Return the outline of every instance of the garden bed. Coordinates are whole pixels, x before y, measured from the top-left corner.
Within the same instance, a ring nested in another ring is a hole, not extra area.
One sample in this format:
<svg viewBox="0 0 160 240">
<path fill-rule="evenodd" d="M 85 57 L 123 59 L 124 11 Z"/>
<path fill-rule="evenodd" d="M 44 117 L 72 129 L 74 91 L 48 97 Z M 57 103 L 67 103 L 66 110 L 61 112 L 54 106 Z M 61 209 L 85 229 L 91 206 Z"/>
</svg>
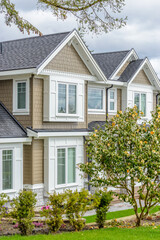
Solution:
<svg viewBox="0 0 160 240">
<path fill-rule="evenodd" d="M 105 226 L 105 228 L 111 228 L 115 227 L 120 228 L 135 228 L 135 216 L 129 216 L 127 217 L 121 218 L 119 219 L 107 220 Z M 15 221 L 11 219 L 6 219 L 4 218 L 1 223 L 0 226 L 0 236 L 11 236 L 16 234 L 20 234 L 17 223 L 15 223 Z M 33 222 L 35 227 L 34 228 L 32 232 L 32 235 L 43 234 L 49 234 L 49 229 L 47 225 L 44 220 L 40 221 L 35 221 Z M 156 228 L 158 226 L 160 226 L 160 212 L 157 212 L 157 213 L 147 217 L 146 219 L 142 221 L 142 226 L 152 226 Z M 74 231 L 74 230 L 69 224 L 68 220 L 65 220 L 60 229 L 57 233 L 70 232 Z M 83 230 L 91 230 L 98 229 L 98 227 L 96 223 L 89 223 L 91 224 L 86 224 Z"/>
</svg>

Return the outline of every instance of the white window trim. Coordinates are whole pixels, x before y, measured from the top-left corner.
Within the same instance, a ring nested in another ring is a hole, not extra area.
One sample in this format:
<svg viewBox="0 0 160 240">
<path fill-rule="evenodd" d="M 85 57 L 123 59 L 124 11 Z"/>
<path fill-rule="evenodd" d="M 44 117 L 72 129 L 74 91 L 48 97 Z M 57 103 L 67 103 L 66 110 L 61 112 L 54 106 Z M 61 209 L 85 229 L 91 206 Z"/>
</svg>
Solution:
<svg viewBox="0 0 160 240">
<path fill-rule="evenodd" d="M 145 94 L 146 96 L 146 112 L 145 116 L 140 117 L 143 119 L 146 119 L 147 117 L 148 112 L 147 109 L 147 93 L 146 92 L 138 91 L 134 91 L 133 94 L 133 106 L 135 106 L 134 99 L 135 94 L 139 94 L 140 96 L 140 107 L 139 111 L 143 111 L 141 109 L 141 94 Z"/>
<path fill-rule="evenodd" d="M 88 90 L 89 88 L 92 89 L 96 89 L 104 91 L 103 92 L 103 108 L 101 109 L 89 109 L 87 105 L 88 110 L 88 114 L 103 114 L 104 113 L 105 115 L 105 88 L 104 88 L 97 86 L 88 86 Z M 87 97 L 88 99 L 88 96 Z M 88 103 L 88 100 L 87 101 Z"/>
<path fill-rule="evenodd" d="M 112 88 L 108 90 L 108 113 L 112 113 L 116 114 L 117 112 L 117 88 Z M 110 99 L 110 95 L 111 91 L 114 91 L 115 99 L 113 100 Z M 110 102 L 114 102 L 114 106 L 115 106 L 114 110 L 111 110 L 110 107 Z"/>
<path fill-rule="evenodd" d="M 57 91 L 56 98 L 56 116 L 59 117 L 70 117 L 79 118 L 78 111 L 78 84 L 70 82 L 63 82 L 57 81 L 57 85 L 56 87 Z M 66 113 L 59 113 L 58 110 L 58 86 L 59 84 L 63 84 L 66 85 Z M 76 113 L 74 114 L 69 114 L 68 111 L 68 107 L 69 91 L 69 85 L 75 85 L 76 87 Z"/>
<path fill-rule="evenodd" d="M 14 148 L 10 147 L 6 147 L 4 148 L 0 148 L 0 194 L 1 192 L 6 193 L 11 193 L 16 192 L 15 187 L 15 152 Z M 13 152 L 13 165 L 12 172 L 13 170 L 12 177 L 12 189 L 3 190 L 2 187 L 2 179 L 3 181 L 2 176 L 2 151 L 4 150 L 12 150 Z"/>
<path fill-rule="evenodd" d="M 29 98 L 30 95 L 29 90 L 29 78 L 24 78 L 26 79 L 21 78 L 23 79 L 13 79 L 13 114 L 16 115 L 29 115 L 29 101 L 30 103 Z M 18 103 L 17 89 L 18 83 L 24 83 L 22 82 L 26 82 L 26 108 L 24 109 L 18 109 L 17 105 Z"/>
<path fill-rule="evenodd" d="M 55 181 L 56 185 L 55 183 L 55 188 L 58 189 L 68 187 L 76 186 L 78 185 L 76 176 L 77 174 L 76 175 L 77 169 L 77 167 L 76 167 L 75 168 L 75 183 L 67 183 L 67 179 L 68 175 L 67 170 L 68 170 L 67 165 L 68 167 L 68 148 L 75 148 L 75 167 L 76 165 L 78 163 L 76 162 L 77 156 L 77 146 L 70 145 L 68 146 L 60 146 L 56 147 L 56 154 L 55 169 L 55 177 L 56 177 Z M 58 166 L 58 158 L 57 160 L 58 156 L 58 149 L 65 149 L 65 174 L 66 178 L 65 179 L 66 183 L 64 184 L 58 184 L 57 180 L 58 180 L 57 168 Z"/>
</svg>

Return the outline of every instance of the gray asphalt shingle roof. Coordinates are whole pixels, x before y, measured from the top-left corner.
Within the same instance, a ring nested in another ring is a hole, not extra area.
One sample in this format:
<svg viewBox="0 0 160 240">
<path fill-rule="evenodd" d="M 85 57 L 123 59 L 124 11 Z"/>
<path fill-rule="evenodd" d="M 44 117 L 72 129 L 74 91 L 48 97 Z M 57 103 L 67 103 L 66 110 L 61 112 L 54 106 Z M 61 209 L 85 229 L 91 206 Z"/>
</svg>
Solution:
<svg viewBox="0 0 160 240">
<path fill-rule="evenodd" d="M 33 37 L 22 39 L 15 40 L 11 41 L 2 42 L 2 52 L 0 55 L 0 71 L 14 70 L 21 69 L 35 68 L 39 66 L 58 46 L 69 34 L 69 32 L 64 32 L 66 33 L 60 33 L 56 34 L 46 35 L 39 37 Z"/>
<path fill-rule="evenodd" d="M 128 82 L 133 76 L 139 68 L 142 63 L 144 60 L 145 59 L 137 59 L 139 60 L 135 60 L 129 63 L 129 64 L 121 75 L 119 79 L 117 80 L 123 82 Z"/>
<path fill-rule="evenodd" d="M 106 53 L 102 53 L 92 54 L 92 55 L 96 61 L 107 78 L 111 78 L 110 77 L 119 65 L 130 51 L 131 50 L 128 50 L 126 51 L 110 52 Z"/>
<path fill-rule="evenodd" d="M 0 103 L 0 138 L 20 138 L 27 137 L 26 131 L 23 128 L 15 118 L 9 112 L 1 102 Z"/>
</svg>

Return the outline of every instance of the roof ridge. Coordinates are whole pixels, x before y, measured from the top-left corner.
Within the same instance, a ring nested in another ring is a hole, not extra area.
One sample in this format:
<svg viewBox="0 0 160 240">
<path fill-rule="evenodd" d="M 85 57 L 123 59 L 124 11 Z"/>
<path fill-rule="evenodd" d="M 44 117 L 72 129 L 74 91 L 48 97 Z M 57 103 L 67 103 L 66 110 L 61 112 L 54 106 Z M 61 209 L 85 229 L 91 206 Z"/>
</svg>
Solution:
<svg viewBox="0 0 160 240">
<path fill-rule="evenodd" d="M 129 52 L 131 50 L 124 50 L 120 51 L 116 51 L 108 52 L 94 53 L 92 55 L 106 54 L 112 53 L 125 52 Z"/>
<path fill-rule="evenodd" d="M 27 37 L 23 38 L 16 39 L 4 41 L 0 42 L 1 43 L 6 43 L 11 42 L 24 40 L 28 39 L 32 39 L 42 37 L 53 36 L 51 35 L 65 34 L 65 33 L 68 34 L 72 32 L 73 31 L 65 31 L 67 32 L 63 32 L 48 34 L 40 36 Z"/>
<path fill-rule="evenodd" d="M 3 108 L 10 116 L 18 125 L 27 135 L 27 133 L 25 129 L 17 120 L 10 112 L 2 102 L 0 100 L 0 104 Z"/>
</svg>

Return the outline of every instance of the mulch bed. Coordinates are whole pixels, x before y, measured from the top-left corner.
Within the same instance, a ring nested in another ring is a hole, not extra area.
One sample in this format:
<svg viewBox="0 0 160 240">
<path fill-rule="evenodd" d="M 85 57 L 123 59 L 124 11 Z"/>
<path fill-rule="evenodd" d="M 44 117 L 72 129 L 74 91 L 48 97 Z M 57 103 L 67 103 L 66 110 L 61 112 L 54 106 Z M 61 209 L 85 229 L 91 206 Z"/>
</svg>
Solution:
<svg viewBox="0 0 160 240">
<path fill-rule="evenodd" d="M 0 225 L 0 236 L 11 236 L 16 234 L 20 234 L 17 224 L 11 219 L 3 219 Z M 105 228 L 117 227 L 120 228 L 131 228 L 135 227 L 135 220 L 131 219 L 132 220 L 121 220 L 115 219 L 111 221 L 107 221 L 105 225 Z M 44 221 L 35 221 L 34 224 L 35 226 L 32 232 L 33 235 L 38 234 L 49 234 L 49 229 L 47 225 Z M 157 214 L 159 215 L 150 216 L 146 218 L 146 219 L 142 221 L 142 225 L 145 226 L 151 226 L 155 227 L 160 226 L 160 213 Z M 74 229 L 70 226 L 68 221 L 66 221 L 61 227 L 59 231 L 56 233 L 69 232 L 74 231 Z M 89 230 L 98 229 L 98 228 L 97 224 L 93 223 L 90 224 L 86 224 L 83 230 Z"/>
</svg>

